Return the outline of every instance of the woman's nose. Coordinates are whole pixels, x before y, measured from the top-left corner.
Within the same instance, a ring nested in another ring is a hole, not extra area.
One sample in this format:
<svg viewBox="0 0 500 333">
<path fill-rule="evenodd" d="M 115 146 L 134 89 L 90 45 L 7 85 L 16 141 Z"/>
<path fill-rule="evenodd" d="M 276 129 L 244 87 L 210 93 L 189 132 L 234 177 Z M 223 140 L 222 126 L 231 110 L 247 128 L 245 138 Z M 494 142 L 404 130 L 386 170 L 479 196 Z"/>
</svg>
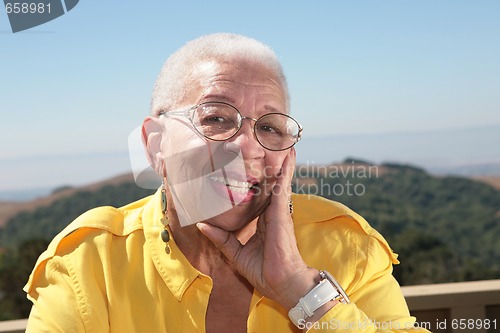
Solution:
<svg viewBox="0 0 500 333">
<path fill-rule="evenodd" d="M 255 135 L 254 130 L 254 122 L 252 119 L 244 118 L 242 125 L 240 129 L 236 135 L 229 140 L 231 142 L 238 145 L 242 152 L 243 158 L 248 159 L 252 159 L 263 157 L 265 154 L 265 149 L 258 141 Z"/>
</svg>

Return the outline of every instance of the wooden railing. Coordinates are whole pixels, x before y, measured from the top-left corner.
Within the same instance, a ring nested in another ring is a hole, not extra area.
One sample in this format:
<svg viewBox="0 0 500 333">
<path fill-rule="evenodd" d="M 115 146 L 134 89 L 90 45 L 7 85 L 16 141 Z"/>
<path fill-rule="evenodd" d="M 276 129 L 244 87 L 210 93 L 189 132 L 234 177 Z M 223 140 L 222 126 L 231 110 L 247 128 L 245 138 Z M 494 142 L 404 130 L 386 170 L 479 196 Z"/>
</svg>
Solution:
<svg viewBox="0 0 500 333">
<path fill-rule="evenodd" d="M 411 286 L 401 287 L 412 315 L 416 316 L 418 325 L 426 328 L 435 333 L 440 332 L 452 333 L 461 332 L 487 333 L 500 332 L 500 280 L 487 280 L 481 281 Z M 27 319 L 0 322 L 0 333 L 20 333 L 26 330 Z"/>
<path fill-rule="evenodd" d="M 1 321 L 0 322 L 0 333 L 20 333 L 25 332 L 26 327 L 27 323 L 27 319 L 23 319 L 19 320 Z"/>
<path fill-rule="evenodd" d="M 487 280 L 481 281 L 424 285 L 401 287 L 411 312 L 417 318 L 417 322 L 433 332 L 464 332 L 485 333 L 500 332 L 500 280 Z"/>
</svg>

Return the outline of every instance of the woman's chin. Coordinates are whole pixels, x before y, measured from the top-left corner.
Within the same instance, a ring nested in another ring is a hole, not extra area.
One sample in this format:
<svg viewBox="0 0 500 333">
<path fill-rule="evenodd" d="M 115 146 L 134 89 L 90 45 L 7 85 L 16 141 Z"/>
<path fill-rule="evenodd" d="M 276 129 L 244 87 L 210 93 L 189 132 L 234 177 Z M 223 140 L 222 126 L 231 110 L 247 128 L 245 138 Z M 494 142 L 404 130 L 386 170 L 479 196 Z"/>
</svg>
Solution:
<svg viewBox="0 0 500 333">
<path fill-rule="evenodd" d="M 246 209 L 242 209 L 240 205 L 221 214 L 206 220 L 204 222 L 224 230 L 230 232 L 235 232 L 245 227 L 251 220 L 249 220 L 249 215 Z"/>
</svg>

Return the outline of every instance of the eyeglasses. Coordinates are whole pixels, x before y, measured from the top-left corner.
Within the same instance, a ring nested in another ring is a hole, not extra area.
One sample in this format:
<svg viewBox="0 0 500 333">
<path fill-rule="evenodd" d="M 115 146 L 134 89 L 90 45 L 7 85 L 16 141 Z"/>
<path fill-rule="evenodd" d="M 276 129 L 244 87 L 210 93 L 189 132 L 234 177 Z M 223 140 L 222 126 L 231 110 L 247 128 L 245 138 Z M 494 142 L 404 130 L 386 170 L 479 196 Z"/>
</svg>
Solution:
<svg viewBox="0 0 500 333">
<path fill-rule="evenodd" d="M 253 130 L 256 140 L 265 148 L 272 151 L 281 151 L 290 148 L 300 140 L 303 128 L 295 119 L 288 115 L 281 113 L 269 113 L 262 116 L 257 119 L 242 116 L 240 112 L 232 105 L 222 102 L 206 102 L 194 106 L 186 110 L 178 111 L 162 111 L 158 115 L 168 117 L 174 115 L 186 116 L 191 122 L 198 133 L 211 140 L 218 141 L 224 141 L 229 139 L 236 135 L 241 128 L 243 119 L 251 120 L 255 122 Z"/>
</svg>

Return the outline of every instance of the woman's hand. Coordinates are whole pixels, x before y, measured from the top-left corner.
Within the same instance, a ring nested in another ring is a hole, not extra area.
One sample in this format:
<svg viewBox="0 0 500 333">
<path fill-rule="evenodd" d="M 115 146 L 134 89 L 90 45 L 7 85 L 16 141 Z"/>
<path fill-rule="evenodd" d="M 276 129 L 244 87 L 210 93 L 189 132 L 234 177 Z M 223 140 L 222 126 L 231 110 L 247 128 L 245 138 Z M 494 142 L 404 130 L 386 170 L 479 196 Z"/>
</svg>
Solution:
<svg viewBox="0 0 500 333">
<path fill-rule="evenodd" d="M 314 287 L 319 277 L 318 270 L 307 267 L 298 250 L 294 231 L 294 227 L 289 208 L 289 202 L 291 195 L 291 183 L 295 166 L 295 151 L 293 147 L 284 161 L 281 173 L 273 190 L 270 204 L 258 219 L 256 232 L 245 245 L 241 244 L 234 234 L 214 226 L 203 223 L 196 224 L 201 232 L 213 242 L 223 253 L 239 272 L 243 276 L 258 290 L 265 296 L 275 300 L 287 309 L 296 305 L 299 299 Z"/>
</svg>

